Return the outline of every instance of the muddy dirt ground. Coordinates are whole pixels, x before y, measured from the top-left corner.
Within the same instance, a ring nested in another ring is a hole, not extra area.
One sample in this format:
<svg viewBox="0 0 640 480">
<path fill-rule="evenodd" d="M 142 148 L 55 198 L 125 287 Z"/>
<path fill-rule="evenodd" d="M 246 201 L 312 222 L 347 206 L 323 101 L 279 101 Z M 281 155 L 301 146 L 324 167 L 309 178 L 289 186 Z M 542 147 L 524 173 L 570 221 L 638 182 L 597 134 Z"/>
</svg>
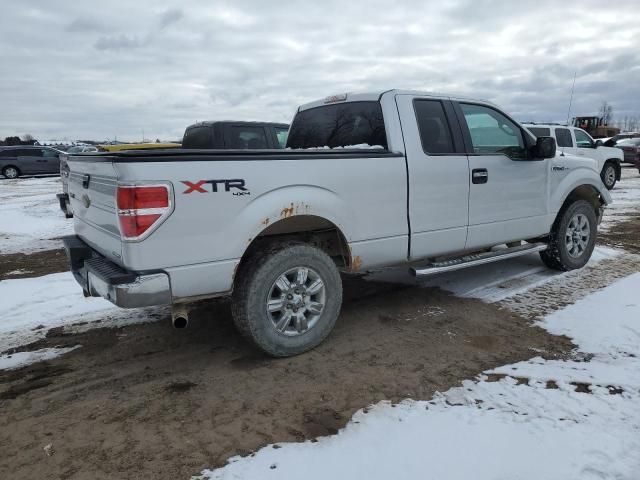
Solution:
<svg viewBox="0 0 640 480">
<path fill-rule="evenodd" d="M 454 297 L 440 290 L 370 282 L 354 277 L 345 278 L 345 303 L 335 331 L 321 346 L 309 353 L 290 359 L 272 359 L 255 352 L 233 329 L 228 305 L 223 302 L 203 303 L 193 312 L 188 330 L 173 331 L 167 316 L 155 322 L 114 329 L 95 329 L 79 334 L 66 334 L 62 328 L 50 330 L 45 339 L 20 349 L 83 345 L 77 350 L 51 361 L 38 363 L 19 370 L 0 372 L 0 478 L 113 479 L 151 478 L 155 480 L 184 478 L 224 463 L 231 455 L 246 455 L 269 443 L 312 439 L 337 432 L 357 410 L 382 400 L 427 399 L 437 390 L 445 390 L 490 368 L 540 355 L 550 358 L 566 357 L 573 347 L 569 341 L 532 326 L 533 318 L 518 306 L 553 295 L 550 310 L 576 300 L 571 296 L 587 283 L 595 289 L 630 270 L 640 271 L 640 257 L 634 255 L 611 261 L 568 280 L 556 289 L 544 286 L 500 304 L 487 304 L 477 300 Z M 42 275 L 67 269 L 63 253 L 54 251 L 1 257 L 0 279 Z M 635 215 L 601 236 L 601 243 L 618 246 L 639 254 L 640 216 Z"/>
<path fill-rule="evenodd" d="M 35 277 L 68 270 L 69 266 L 67 256 L 62 248 L 57 250 L 47 250 L 28 254 L 22 253 L 7 254 L 5 255 L 0 254 L 0 280 Z"/>
<path fill-rule="evenodd" d="M 348 298 L 335 331 L 323 345 L 308 354 L 288 359 L 271 359 L 257 353 L 238 336 L 231 323 L 228 305 L 221 303 L 204 305 L 195 312 L 190 329 L 173 332 L 168 320 L 118 329 L 99 329 L 73 336 L 56 331 L 30 348 L 82 344 L 82 348 L 55 360 L 0 374 L 0 478 L 143 478 L 166 479 L 185 478 L 207 467 L 224 464 L 229 456 L 248 453 L 275 441 L 300 441 L 337 432 L 356 410 L 381 400 L 425 399 L 489 368 L 532 357 L 532 349 L 544 350 L 549 357 L 564 356 L 571 348 L 570 342 L 530 326 L 528 321 L 481 301 L 455 298 L 437 290 L 373 283 L 351 278 L 347 282 Z M 42 448 L 50 443 L 53 452 L 49 457 Z"/>
</svg>

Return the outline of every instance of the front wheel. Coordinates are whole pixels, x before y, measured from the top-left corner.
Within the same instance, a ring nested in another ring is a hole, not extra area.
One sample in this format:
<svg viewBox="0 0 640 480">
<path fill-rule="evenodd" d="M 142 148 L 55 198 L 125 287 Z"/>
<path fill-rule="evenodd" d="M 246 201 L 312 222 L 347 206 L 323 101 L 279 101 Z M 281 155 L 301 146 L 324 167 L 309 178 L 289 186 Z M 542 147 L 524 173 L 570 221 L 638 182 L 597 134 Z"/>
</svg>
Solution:
<svg viewBox="0 0 640 480">
<path fill-rule="evenodd" d="M 541 260 L 549 267 L 557 270 L 566 271 L 582 268 L 589 260 L 595 246 L 597 231 L 597 220 L 594 208 L 590 203 L 584 200 L 578 200 L 561 209 L 550 233 L 549 246 L 547 250 L 540 252 Z"/>
<path fill-rule="evenodd" d="M 611 163 L 609 162 L 605 164 L 601 173 L 601 178 L 606 188 L 609 190 L 613 189 L 616 183 L 616 167 Z"/>
<path fill-rule="evenodd" d="M 232 300 L 232 312 L 237 329 L 258 348 L 270 355 L 277 357 L 285 357 L 299 354 L 318 346 L 331 332 L 338 317 L 342 301 L 342 285 L 340 275 L 334 261 L 323 251 L 307 244 L 296 243 L 273 246 L 258 252 L 244 262 L 238 273 L 238 278 Z"/>
<path fill-rule="evenodd" d="M 17 167 L 11 166 L 6 166 L 2 171 L 2 173 L 6 179 L 14 179 L 19 177 L 20 173 L 20 172 Z"/>
</svg>

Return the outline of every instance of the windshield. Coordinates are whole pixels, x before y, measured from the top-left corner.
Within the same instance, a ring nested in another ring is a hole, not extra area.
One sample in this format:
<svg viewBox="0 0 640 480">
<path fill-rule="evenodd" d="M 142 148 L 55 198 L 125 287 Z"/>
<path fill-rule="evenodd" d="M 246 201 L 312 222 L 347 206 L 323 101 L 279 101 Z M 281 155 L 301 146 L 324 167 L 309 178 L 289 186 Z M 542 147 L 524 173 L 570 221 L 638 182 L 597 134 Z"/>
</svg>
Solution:
<svg viewBox="0 0 640 480">
<path fill-rule="evenodd" d="M 379 102 L 373 101 L 362 101 L 328 105 L 305 110 L 296 114 L 289 133 L 287 148 L 310 148 L 360 146 L 379 146 L 386 149 L 387 145 L 386 133 L 382 111 Z"/>
</svg>

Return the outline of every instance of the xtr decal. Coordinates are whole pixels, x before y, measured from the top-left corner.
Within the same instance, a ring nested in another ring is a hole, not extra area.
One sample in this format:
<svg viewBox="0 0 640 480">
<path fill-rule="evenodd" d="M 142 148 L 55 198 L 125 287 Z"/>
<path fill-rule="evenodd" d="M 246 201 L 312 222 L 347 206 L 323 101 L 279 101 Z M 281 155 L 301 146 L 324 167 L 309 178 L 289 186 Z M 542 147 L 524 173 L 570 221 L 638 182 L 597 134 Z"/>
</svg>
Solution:
<svg viewBox="0 0 640 480">
<path fill-rule="evenodd" d="M 218 193 L 219 185 L 224 184 L 224 192 L 229 192 L 233 189 L 239 190 L 233 193 L 234 196 L 250 195 L 251 194 L 245 186 L 245 180 L 241 179 L 222 179 L 220 180 L 201 180 L 196 182 L 182 181 L 182 183 L 188 187 L 182 194 L 189 194 L 194 192 L 203 193 Z M 209 190 L 204 186 L 210 185 L 211 189 Z"/>
</svg>

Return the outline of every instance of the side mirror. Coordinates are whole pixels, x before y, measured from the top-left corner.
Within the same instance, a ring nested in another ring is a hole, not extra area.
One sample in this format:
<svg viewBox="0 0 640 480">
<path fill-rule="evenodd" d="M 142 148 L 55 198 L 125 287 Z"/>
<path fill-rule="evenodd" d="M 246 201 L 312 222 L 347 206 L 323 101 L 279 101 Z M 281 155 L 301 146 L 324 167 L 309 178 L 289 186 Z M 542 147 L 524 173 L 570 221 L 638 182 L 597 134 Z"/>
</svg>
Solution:
<svg viewBox="0 0 640 480">
<path fill-rule="evenodd" d="M 596 140 L 595 144 L 595 148 L 597 148 L 602 146 L 605 144 L 601 141 L 603 140 L 597 139 L 599 140 Z"/>
<path fill-rule="evenodd" d="M 542 136 L 537 138 L 536 143 L 532 150 L 532 155 L 536 158 L 546 159 L 555 157 L 556 153 L 556 140 L 552 137 L 546 137 Z"/>
</svg>

